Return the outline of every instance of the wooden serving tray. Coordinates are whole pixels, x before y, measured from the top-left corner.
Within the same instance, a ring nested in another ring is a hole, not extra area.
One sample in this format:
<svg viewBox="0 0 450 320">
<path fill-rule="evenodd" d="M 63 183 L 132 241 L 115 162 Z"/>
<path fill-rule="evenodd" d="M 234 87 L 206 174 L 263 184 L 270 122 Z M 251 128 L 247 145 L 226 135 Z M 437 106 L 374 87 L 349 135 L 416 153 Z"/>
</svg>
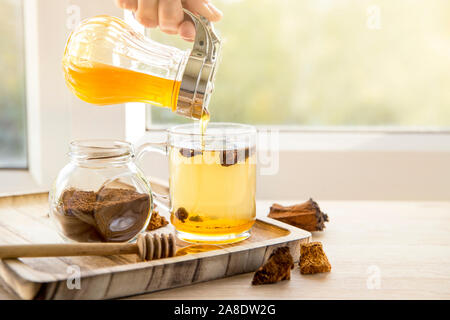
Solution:
<svg viewBox="0 0 450 320">
<path fill-rule="evenodd" d="M 139 262 L 136 255 L 128 255 L 100 257 L 27 258 L 0 260 L 0 276 L 3 282 L 22 299 L 106 299 L 134 295 L 187 285 L 253 271 L 260 267 L 274 249 L 281 246 L 289 246 L 295 262 L 299 260 L 300 244 L 310 241 L 311 233 L 268 218 L 258 218 L 251 232 L 250 238 L 236 244 L 224 245 L 221 249 L 146 262 Z M 0 244 L 41 243 L 53 243 L 62 242 L 48 216 L 48 193 L 6 197 L 0 198 Z M 80 270 L 80 289 L 68 289 L 74 285 L 73 275 L 75 270 Z M 158 229 L 158 232 L 172 231 L 172 225 Z M 176 244 L 178 248 L 188 245 L 180 241 Z"/>
</svg>

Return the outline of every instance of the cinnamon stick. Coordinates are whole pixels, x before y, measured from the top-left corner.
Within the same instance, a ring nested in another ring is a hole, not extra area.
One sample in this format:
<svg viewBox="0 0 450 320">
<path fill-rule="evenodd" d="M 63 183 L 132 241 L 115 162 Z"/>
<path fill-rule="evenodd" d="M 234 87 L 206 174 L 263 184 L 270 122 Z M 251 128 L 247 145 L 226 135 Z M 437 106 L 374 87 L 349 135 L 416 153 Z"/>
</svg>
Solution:
<svg viewBox="0 0 450 320">
<path fill-rule="evenodd" d="M 310 231 L 322 231 L 325 227 L 325 222 L 329 221 L 327 214 L 323 213 L 320 209 L 319 205 L 311 197 L 309 200 L 303 203 L 290 206 L 283 206 L 276 203 L 271 206 L 270 211 L 268 217 L 281 221 L 305 230 Z"/>
</svg>

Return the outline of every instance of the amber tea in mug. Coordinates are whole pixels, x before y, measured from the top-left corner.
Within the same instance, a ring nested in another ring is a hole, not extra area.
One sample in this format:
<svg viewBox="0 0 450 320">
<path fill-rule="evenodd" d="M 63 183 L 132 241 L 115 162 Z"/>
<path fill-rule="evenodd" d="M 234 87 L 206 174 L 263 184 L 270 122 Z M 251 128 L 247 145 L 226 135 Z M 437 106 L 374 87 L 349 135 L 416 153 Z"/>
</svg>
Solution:
<svg viewBox="0 0 450 320">
<path fill-rule="evenodd" d="M 250 230 L 255 221 L 256 161 L 256 130 L 253 126 L 229 123 L 210 123 L 203 135 L 196 124 L 180 125 L 168 130 L 168 142 L 164 153 L 168 153 L 169 163 L 170 206 L 171 222 L 174 226 L 180 239 L 191 242 L 200 243 L 230 243 L 244 240 L 250 236 Z"/>
<path fill-rule="evenodd" d="M 211 123 L 203 136 L 194 134 L 187 139 L 178 139 L 174 135 L 169 150 L 169 175 L 171 208 L 171 222 L 175 227 L 180 238 L 190 241 L 201 242 L 235 242 L 249 237 L 249 231 L 255 221 L 256 160 L 255 131 L 252 127 L 233 124 L 217 124 Z"/>
</svg>

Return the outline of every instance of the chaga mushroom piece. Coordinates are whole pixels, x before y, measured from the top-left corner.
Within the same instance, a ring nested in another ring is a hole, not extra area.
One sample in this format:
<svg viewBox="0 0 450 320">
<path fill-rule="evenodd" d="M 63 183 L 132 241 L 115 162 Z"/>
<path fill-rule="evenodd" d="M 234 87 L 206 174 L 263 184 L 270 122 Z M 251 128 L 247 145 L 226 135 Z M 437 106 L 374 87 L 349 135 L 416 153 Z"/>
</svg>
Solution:
<svg viewBox="0 0 450 320">
<path fill-rule="evenodd" d="M 255 272 L 252 282 L 252 285 L 268 284 L 273 283 L 284 280 L 290 280 L 290 271 L 294 266 L 293 258 L 290 253 L 289 247 L 280 247 L 275 250 L 270 256 L 267 262 Z"/>
<path fill-rule="evenodd" d="M 247 147 L 247 148 L 238 149 L 224 150 L 220 151 L 219 157 L 220 159 L 220 164 L 225 167 L 231 166 L 240 162 L 245 162 L 248 157 L 252 156 L 255 152 L 255 147 L 251 148 Z"/>
<path fill-rule="evenodd" d="M 323 213 L 320 209 L 319 205 L 311 197 L 309 200 L 303 203 L 295 205 L 289 206 L 283 206 L 279 204 L 273 204 L 270 209 L 269 217 L 289 224 L 308 231 L 322 231 L 325 227 L 325 222 L 329 221 L 327 214 Z"/>
<path fill-rule="evenodd" d="M 159 215 L 158 211 L 154 210 L 152 213 L 150 221 L 147 228 L 147 231 L 151 231 L 165 226 L 169 223 L 168 222 L 163 216 Z"/>
<path fill-rule="evenodd" d="M 196 222 L 202 222 L 203 220 L 200 215 L 194 215 L 196 216 L 191 216 L 189 219 L 189 221 Z"/>
<path fill-rule="evenodd" d="M 183 157 L 189 158 L 193 157 L 197 155 L 201 155 L 202 153 L 202 151 L 200 150 L 191 149 L 187 148 L 181 148 L 180 147 L 179 152 Z"/>
<path fill-rule="evenodd" d="M 176 211 L 175 213 L 175 217 L 183 223 L 184 223 L 186 219 L 187 219 L 189 214 L 188 214 L 187 210 L 183 207 L 179 207 Z"/>
<path fill-rule="evenodd" d="M 331 266 L 320 242 L 312 242 L 305 244 L 301 244 L 300 253 L 300 259 L 299 263 L 300 269 L 301 274 L 311 274 L 327 272 L 331 272 Z"/>
</svg>

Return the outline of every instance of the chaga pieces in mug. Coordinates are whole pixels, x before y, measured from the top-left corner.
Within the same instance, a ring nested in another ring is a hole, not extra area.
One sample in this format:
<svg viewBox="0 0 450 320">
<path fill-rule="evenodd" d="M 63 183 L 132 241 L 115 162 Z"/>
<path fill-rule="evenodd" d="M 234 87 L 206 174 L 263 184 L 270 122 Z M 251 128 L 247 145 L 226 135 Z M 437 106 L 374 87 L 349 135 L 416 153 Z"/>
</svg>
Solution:
<svg viewBox="0 0 450 320">
<path fill-rule="evenodd" d="M 273 204 L 270 209 L 269 217 L 305 230 L 310 231 L 322 231 L 325 227 L 325 222 L 329 221 L 327 214 L 323 213 L 320 209 L 319 205 L 311 197 L 309 200 L 303 203 L 290 206 L 283 206 L 279 204 Z"/>
<path fill-rule="evenodd" d="M 248 147 L 244 148 L 239 148 L 237 147 L 232 149 L 214 150 L 200 150 L 188 148 L 179 148 L 179 154 L 186 158 L 190 158 L 194 157 L 198 155 L 206 155 L 206 157 L 210 157 L 210 153 L 219 152 L 219 161 L 221 166 L 228 167 L 236 164 L 242 162 L 240 163 L 247 161 L 245 160 L 255 153 L 255 147 L 251 148 Z"/>
<path fill-rule="evenodd" d="M 247 158 L 254 154 L 255 150 L 255 148 L 250 148 L 246 148 L 225 150 L 220 151 L 220 155 L 219 156 L 221 165 L 225 167 L 227 167 L 236 164 L 240 162 L 245 162 Z"/>
<path fill-rule="evenodd" d="M 311 274 L 327 272 L 331 272 L 331 266 L 320 242 L 312 242 L 305 244 L 301 244 L 300 253 L 300 259 L 299 263 L 300 269 L 301 274 Z"/>
<path fill-rule="evenodd" d="M 179 207 L 176 211 L 175 213 L 175 217 L 183 223 L 184 223 L 188 216 L 189 215 L 186 209 L 182 207 Z"/>
<path fill-rule="evenodd" d="M 284 280 L 290 280 L 290 271 L 294 266 L 293 258 L 290 253 L 289 247 L 280 247 L 275 250 L 270 256 L 267 262 L 255 272 L 252 282 L 252 285 L 268 284 L 273 283 Z"/>
<path fill-rule="evenodd" d="M 200 150 L 191 149 L 187 148 L 180 148 L 179 151 L 179 153 L 183 156 L 187 158 L 193 157 L 197 155 L 201 155 L 202 153 L 202 151 Z"/>
<path fill-rule="evenodd" d="M 116 188 L 104 188 L 97 192 L 91 191 L 84 191 L 72 188 L 64 191 L 61 197 L 62 204 L 57 211 L 55 215 L 60 224 L 62 233 L 68 238 L 72 240 L 84 242 L 121 242 L 128 241 L 135 237 L 144 227 L 150 213 L 150 198 L 148 194 L 143 193 L 139 193 L 133 190 Z"/>
<path fill-rule="evenodd" d="M 197 222 L 201 222 L 204 220 L 198 215 L 194 215 L 196 216 L 191 216 L 189 219 L 189 221 Z"/>
</svg>

